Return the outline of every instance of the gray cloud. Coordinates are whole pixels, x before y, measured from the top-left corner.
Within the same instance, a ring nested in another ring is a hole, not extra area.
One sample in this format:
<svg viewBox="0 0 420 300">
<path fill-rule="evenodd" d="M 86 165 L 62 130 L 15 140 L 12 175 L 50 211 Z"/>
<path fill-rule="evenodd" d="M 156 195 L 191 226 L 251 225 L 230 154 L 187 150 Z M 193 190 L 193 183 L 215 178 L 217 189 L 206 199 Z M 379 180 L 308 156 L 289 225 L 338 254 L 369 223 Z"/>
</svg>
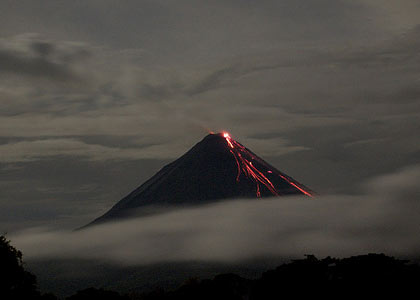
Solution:
<svg viewBox="0 0 420 300">
<path fill-rule="evenodd" d="M 390 40 L 386 40 L 369 47 L 362 47 L 359 49 L 347 49 L 342 53 L 338 54 L 337 62 L 348 66 L 377 67 L 392 67 L 397 65 L 401 66 L 401 64 L 406 67 L 412 67 L 407 64 L 414 64 L 419 62 L 420 58 L 419 50 L 420 46 L 419 38 L 420 36 L 420 24 L 407 30 L 402 34 Z"/>
<path fill-rule="evenodd" d="M 7 72 L 16 73 L 20 75 L 40 76 L 55 80 L 71 80 L 75 79 L 75 75 L 67 68 L 63 66 L 56 63 L 50 62 L 45 59 L 41 57 L 30 58 L 16 55 L 16 54 L 10 52 L 4 51 L 0 51 L 0 65 L 2 72 Z"/>
<path fill-rule="evenodd" d="M 25 252 L 27 259 L 52 258 L 71 258 L 102 259 L 124 264 L 148 264 L 165 261 L 199 260 L 212 261 L 234 261 L 264 256 L 298 256 L 308 253 L 339 256 L 370 252 L 384 252 L 395 255 L 416 255 L 420 249 L 420 241 L 418 237 L 420 210 L 419 206 L 420 196 L 417 181 L 420 175 L 420 166 L 414 166 L 395 173 L 382 176 L 366 182 L 366 193 L 359 196 L 349 196 L 341 195 L 317 197 L 313 199 L 291 197 L 267 200 L 244 200 L 232 201 L 196 208 L 184 209 L 158 215 L 103 225 L 76 232 L 51 231 L 43 229 L 33 229 L 13 234 L 10 237 L 15 245 Z"/>
<path fill-rule="evenodd" d="M 106 146 L 98 144 L 87 143 L 73 138 L 65 139 L 49 139 L 13 142 L 0 145 L 0 163 L 6 163 L 27 162 L 55 157 L 77 157 L 95 161 L 108 160 L 120 161 L 125 160 L 156 159 L 160 159 L 177 158 L 189 149 L 182 149 L 182 144 L 177 147 L 172 146 L 170 147 L 166 144 L 158 144 L 142 145 L 136 148 L 134 147 L 129 148 L 127 147 L 122 148 Z M 265 154 L 274 156 L 296 151 L 309 150 L 305 148 L 297 146 L 289 146 L 286 141 L 277 139 L 260 141 L 260 146 L 269 149 Z"/>
<path fill-rule="evenodd" d="M 69 83 L 74 82 L 81 82 L 82 78 L 74 69 L 70 62 L 74 63 L 77 60 L 82 60 L 89 55 L 88 51 L 70 43 L 66 43 L 57 45 L 50 41 L 40 38 L 35 35 L 21 35 L 10 39 L 4 39 L 0 40 L 0 72 L 21 76 L 29 76 L 35 78 L 44 78 L 49 80 L 65 82 Z"/>
<path fill-rule="evenodd" d="M 94 161 L 109 160 L 136 160 L 148 158 L 175 158 L 183 153 L 173 147 L 169 149 L 166 144 L 152 145 L 136 148 L 123 148 L 109 147 L 101 145 L 85 143 L 79 140 L 70 138 L 68 139 L 49 139 L 29 141 L 22 141 L 0 145 L 0 154 L 1 156 L 0 163 L 23 162 L 27 162 L 37 160 L 41 160 L 46 158 L 70 156 L 83 158 Z M 285 147 L 284 152 L 302 150 L 298 147 L 288 149 Z"/>
<path fill-rule="evenodd" d="M 124 5 L 116 5 L 114 1 L 44 1 L 42 5 L 33 1 L 10 1 L 0 9 L 0 51 L 4 67 L 0 71 L 0 139 L 2 179 L 9 183 L 0 190 L 0 209 L 19 215 L 30 197 L 49 207 L 66 207 L 66 214 L 71 215 L 72 197 L 67 194 L 48 195 L 33 188 L 40 184 L 53 191 L 54 185 L 78 187 L 92 181 L 106 191 L 98 196 L 97 190 L 85 193 L 86 206 L 106 208 L 153 173 L 147 160 L 134 158 L 158 158 L 154 166 L 163 166 L 167 160 L 183 153 L 203 137 L 209 131 L 227 130 L 241 142 L 282 170 L 322 193 L 343 193 L 360 194 L 359 185 L 369 178 L 420 162 L 419 83 L 419 5 L 417 0 L 404 0 L 393 3 L 373 0 L 315 1 L 235 1 L 124 1 Z M 45 215 L 45 220 L 59 219 L 60 213 Z M 77 180 L 82 172 L 93 177 Z M 45 175 L 45 169 L 54 170 L 54 176 Z M 21 184 L 10 182 L 11 178 L 20 180 Z M 120 193 L 113 193 L 110 184 Z M 81 213 L 74 208 L 73 216 Z"/>
</svg>

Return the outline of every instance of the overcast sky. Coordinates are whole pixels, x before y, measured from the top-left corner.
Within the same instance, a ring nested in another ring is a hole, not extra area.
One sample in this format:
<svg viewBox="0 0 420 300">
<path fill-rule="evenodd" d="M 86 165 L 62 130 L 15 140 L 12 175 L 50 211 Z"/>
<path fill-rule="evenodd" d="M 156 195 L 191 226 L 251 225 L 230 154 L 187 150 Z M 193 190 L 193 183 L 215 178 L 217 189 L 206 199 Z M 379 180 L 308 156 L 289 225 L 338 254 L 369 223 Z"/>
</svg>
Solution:
<svg viewBox="0 0 420 300">
<path fill-rule="evenodd" d="M 0 231 L 5 232 L 36 226 L 75 228 L 100 215 L 168 162 L 178 157 L 206 135 L 208 131 L 227 130 L 235 138 L 281 170 L 321 194 L 361 195 L 366 182 L 390 174 L 397 174 L 420 163 L 420 2 L 416 0 L 385 1 L 377 0 L 268 0 L 178 1 L 42 0 L 0 0 Z"/>
</svg>

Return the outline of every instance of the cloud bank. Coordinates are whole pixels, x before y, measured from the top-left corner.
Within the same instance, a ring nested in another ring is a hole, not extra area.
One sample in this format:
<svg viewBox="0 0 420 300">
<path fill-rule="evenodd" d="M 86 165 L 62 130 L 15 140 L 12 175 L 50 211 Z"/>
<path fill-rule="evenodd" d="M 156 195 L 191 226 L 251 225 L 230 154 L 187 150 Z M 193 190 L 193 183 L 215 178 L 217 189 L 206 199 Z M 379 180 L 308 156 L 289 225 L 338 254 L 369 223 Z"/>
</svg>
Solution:
<svg viewBox="0 0 420 300">
<path fill-rule="evenodd" d="M 23 251 L 27 259 L 69 258 L 98 259 L 120 264 L 140 265 L 160 262 L 196 260 L 229 262 L 264 256 L 274 256 L 297 257 L 310 253 L 322 256 L 327 255 L 341 256 L 372 252 L 383 252 L 394 255 L 415 256 L 420 252 L 420 238 L 418 234 L 420 227 L 420 190 L 417 181 L 420 176 L 420 165 L 402 170 L 397 173 L 379 177 L 365 183 L 365 194 L 356 196 L 334 195 L 317 197 L 312 199 L 295 197 L 275 198 L 267 200 L 236 200 L 199 207 L 178 210 L 157 215 L 102 225 L 75 232 L 34 229 L 19 232 L 9 236 L 14 244 Z"/>
</svg>

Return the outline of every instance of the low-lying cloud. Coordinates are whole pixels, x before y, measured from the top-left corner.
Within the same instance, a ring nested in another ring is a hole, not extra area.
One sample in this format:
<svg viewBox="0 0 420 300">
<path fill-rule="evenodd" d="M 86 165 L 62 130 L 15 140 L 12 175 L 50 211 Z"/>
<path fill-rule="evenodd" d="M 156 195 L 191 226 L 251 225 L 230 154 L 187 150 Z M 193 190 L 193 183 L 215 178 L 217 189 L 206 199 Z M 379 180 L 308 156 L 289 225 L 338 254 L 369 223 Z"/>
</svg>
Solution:
<svg viewBox="0 0 420 300">
<path fill-rule="evenodd" d="M 366 191 L 363 195 L 353 196 L 341 195 L 319 196 L 315 198 L 288 197 L 265 200 L 236 200 L 199 207 L 183 209 L 146 217 L 101 225 L 80 231 L 54 231 L 39 228 L 19 232 L 9 236 L 14 244 L 23 251 L 27 259 L 71 258 L 98 259 L 124 264 L 149 264 L 159 262 L 197 260 L 229 262 L 264 256 L 274 256 L 298 257 L 304 254 L 329 255 L 340 256 L 372 252 L 383 252 L 394 255 L 413 256 L 420 252 L 420 239 L 418 234 L 420 227 L 420 189 L 417 183 L 420 173 L 420 166 L 414 166 L 396 173 L 376 178 L 366 183 Z"/>
</svg>

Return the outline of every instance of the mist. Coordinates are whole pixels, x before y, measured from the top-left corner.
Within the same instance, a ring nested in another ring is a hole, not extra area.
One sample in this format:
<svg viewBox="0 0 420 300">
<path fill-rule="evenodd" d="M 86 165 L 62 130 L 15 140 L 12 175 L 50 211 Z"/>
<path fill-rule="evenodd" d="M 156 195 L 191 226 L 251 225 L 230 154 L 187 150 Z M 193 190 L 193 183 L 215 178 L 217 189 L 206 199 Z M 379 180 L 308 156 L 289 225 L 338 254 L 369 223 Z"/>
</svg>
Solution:
<svg viewBox="0 0 420 300">
<path fill-rule="evenodd" d="M 14 245 L 23 251 L 25 258 L 29 260 L 46 259 L 95 259 L 123 265 L 143 265 L 164 262 L 190 261 L 239 262 L 243 260 L 266 256 L 301 257 L 305 254 L 314 254 L 318 256 L 330 255 L 339 257 L 373 252 L 408 257 L 418 255 L 420 248 L 420 211 L 418 178 L 420 178 L 420 166 L 416 165 L 391 174 L 379 176 L 365 182 L 360 195 L 324 195 L 313 198 L 303 197 L 287 197 L 256 200 L 252 199 L 240 199 L 202 206 L 180 209 L 155 215 L 95 226 L 79 231 L 62 231 L 39 227 L 13 233 L 9 235 Z"/>
</svg>

